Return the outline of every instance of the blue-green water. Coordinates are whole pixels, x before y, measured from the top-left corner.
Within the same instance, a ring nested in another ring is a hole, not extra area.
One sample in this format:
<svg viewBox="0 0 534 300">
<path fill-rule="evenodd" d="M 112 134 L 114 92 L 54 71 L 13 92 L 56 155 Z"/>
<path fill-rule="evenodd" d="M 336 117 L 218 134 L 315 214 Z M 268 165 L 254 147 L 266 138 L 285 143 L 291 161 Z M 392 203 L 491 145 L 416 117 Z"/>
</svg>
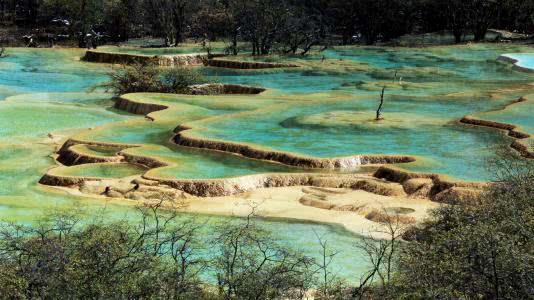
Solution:
<svg viewBox="0 0 534 300">
<path fill-rule="evenodd" d="M 300 117 L 336 111 L 357 111 L 367 115 L 370 121 L 374 118 L 376 102 L 370 99 L 327 103 L 319 106 L 315 103 L 299 105 L 288 109 L 284 106 L 264 112 L 260 112 L 239 118 L 221 120 L 204 124 L 208 129 L 198 133 L 209 138 L 251 143 L 279 150 L 320 157 L 335 157 L 359 154 L 401 154 L 412 155 L 424 158 L 424 163 L 410 166 L 412 170 L 437 172 L 468 180 L 484 180 L 491 179 L 491 175 L 486 169 L 487 160 L 494 155 L 492 148 L 497 144 L 509 143 L 510 139 L 496 131 L 469 127 L 454 123 L 465 115 L 476 111 L 488 103 L 473 101 L 431 101 L 419 99 L 400 98 L 387 100 L 383 114 L 386 120 L 379 124 L 373 122 L 347 125 L 331 124 L 302 124 L 294 120 Z M 402 114 L 404 122 L 400 124 L 387 124 L 388 117 L 393 118 L 399 113 L 408 111 Z M 409 122 L 418 118 L 421 122 Z M 254 126 L 247 126 L 253 122 Z"/>
<path fill-rule="evenodd" d="M 505 54 L 504 56 L 508 57 L 517 61 L 515 64 L 520 67 L 521 67 L 534 70 L 534 53 L 516 53 L 512 54 Z"/>
<path fill-rule="evenodd" d="M 177 147 L 168 143 L 176 126 L 191 122 L 202 127 L 194 132 L 205 137 L 248 143 L 262 147 L 322 157 L 329 157 L 359 154 L 407 154 L 417 156 L 418 162 L 403 167 L 412 170 L 443 173 L 466 180 L 489 180 L 493 175 L 486 168 L 486 161 L 495 157 L 494 146 L 511 142 L 510 138 L 496 131 L 463 125 L 456 122 L 462 117 L 496 109 L 520 96 L 532 93 L 531 75 L 514 71 L 509 66 L 494 62 L 501 53 L 529 52 L 529 48 L 518 46 L 476 45 L 420 49 L 382 48 L 339 48 L 302 59 L 289 59 L 306 66 L 289 70 L 243 71 L 204 68 L 204 73 L 223 82 L 260 86 L 278 90 L 271 95 L 214 97 L 153 96 L 155 100 L 182 105 L 177 109 L 157 116 L 163 121 L 152 122 L 112 109 L 111 95 L 90 89 L 106 80 L 110 66 L 80 62 L 78 58 L 84 53 L 79 50 L 23 49 L 7 49 L 8 57 L 0 59 L 0 218 L 31 223 L 46 211 L 84 206 L 90 212 L 98 215 L 103 207 L 116 218 L 130 218 L 130 205 L 70 195 L 36 185 L 39 179 L 55 163 L 51 157 L 61 139 L 81 133 L 97 141 L 142 144 L 150 147 L 130 149 L 132 153 L 157 157 L 173 162 L 175 166 L 160 170 L 159 175 L 171 178 L 218 178 L 270 172 L 293 172 L 302 170 L 225 154 Z M 357 238 L 338 228 L 309 224 L 262 221 L 284 243 L 311 255 L 319 250 L 314 231 L 328 235 L 335 249 L 342 251 L 335 262 L 343 277 L 354 278 L 364 269 L 361 256 L 354 246 Z M 526 112 L 531 111 L 531 103 L 524 103 L 529 107 L 521 108 L 512 115 L 505 113 L 493 117 L 511 122 L 518 118 L 521 126 L 529 130 L 534 127 L 533 120 Z M 383 123 L 372 122 L 381 89 L 384 85 L 386 89 Z M 86 130 L 108 123 L 108 130 Z M 225 118 L 202 121 L 205 117 L 225 116 Z M 95 174 L 108 173 L 106 169 L 95 169 Z M 226 218 L 211 217 L 215 223 Z"/>
<path fill-rule="evenodd" d="M 146 169 L 140 166 L 123 163 L 105 163 L 101 164 L 92 164 L 82 165 L 67 167 L 62 168 L 57 171 L 61 175 L 67 176 L 82 177 L 105 178 L 122 178 L 141 174 L 147 171 Z"/>
<path fill-rule="evenodd" d="M 80 56 L 83 52 L 79 50 L 63 50 L 59 51 L 52 49 L 19 49 L 15 50 L 7 49 L 7 57 L 0 59 L 0 99 L 17 94 L 25 93 L 58 92 L 77 92 L 84 91 L 89 88 L 106 80 L 106 73 L 109 69 L 100 67 L 93 64 L 82 63 L 78 61 Z"/>
<path fill-rule="evenodd" d="M 350 72 L 329 69 L 325 72 L 293 69 L 285 72 L 227 71 L 213 68 L 206 70 L 226 82 L 279 88 L 286 93 L 313 93 L 332 89 L 354 95 L 353 100 L 330 101 L 327 95 L 324 103 L 285 105 L 236 118 L 229 118 L 203 124 L 206 128 L 195 133 L 208 138 L 220 139 L 259 145 L 264 147 L 307 155 L 326 157 L 360 154 L 410 154 L 421 158 L 417 164 L 403 166 L 411 170 L 444 173 L 460 179 L 471 180 L 492 180 L 494 175 L 487 168 L 487 161 L 495 157 L 494 150 L 496 145 L 508 144 L 512 141 L 500 132 L 462 125 L 456 122 L 464 116 L 482 111 L 492 110 L 531 92 L 531 75 L 513 71 L 510 67 L 496 62 L 502 50 L 529 51 L 529 47 L 493 45 L 473 45 L 460 47 L 439 47 L 420 49 L 363 47 L 359 48 L 352 47 L 331 49 L 308 59 L 318 61 L 324 56 L 328 65 L 329 61 L 352 61 L 366 64 L 369 69 Z M 380 89 L 386 85 L 385 105 L 383 113 L 386 120 L 385 125 L 367 123 L 348 126 L 336 124 L 298 124 L 291 120 L 318 114 L 340 111 L 352 111 L 366 113 L 371 120 L 378 104 Z M 396 113 L 405 113 L 405 126 L 387 125 L 388 114 L 394 117 Z M 410 126 L 412 118 L 428 119 L 423 125 L 415 123 Z M 301 100 L 306 100 L 307 96 L 303 95 Z"/>
<path fill-rule="evenodd" d="M 82 208 L 88 213 L 88 218 L 101 215 L 104 209 L 113 219 L 132 218 L 131 204 L 75 196 L 40 186 L 36 183 L 44 173 L 56 164 L 50 156 L 57 148 L 56 139 L 65 138 L 81 130 L 119 121 L 136 120 L 143 122 L 143 117 L 128 115 L 111 109 L 110 95 L 99 93 L 86 93 L 89 88 L 106 80 L 107 66 L 78 62 L 77 57 L 83 54 L 76 50 L 7 49 L 8 57 L 0 61 L 0 219 L 28 223 L 34 222 L 49 211 Z M 281 242 L 307 254 L 316 255 L 320 250 L 315 238 L 316 232 L 327 235 L 332 242 L 333 249 L 342 252 L 334 262 L 342 276 L 351 279 L 357 277 L 365 268 L 354 246 L 357 238 L 343 230 L 329 226 L 286 222 L 260 221 L 263 225 L 272 230 Z M 220 159 L 224 154 L 206 159 L 214 166 L 207 168 L 197 168 L 198 173 L 213 170 L 212 176 L 225 176 L 229 171 L 216 169 L 224 166 L 231 170 L 238 170 L 239 174 L 244 174 L 258 167 L 236 159 Z M 151 131 L 141 126 L 133 131 L 147 134 L 132 141 L 142 143 L 161 142 L 172 136 L 172 127 L 159 127 Z M 177 152 L 178 159 L 183 159 L 192 165 L 191 172 L 195 169 L 194 162 L 202 160 L 202 155 L 191 151 L 191 158 L 182 156 L 182 152 Z M 223 221 L 227 218 L 199 216 L 201 221 L 208 219 L 215 223 Z M 172 157 L 176 153 L 163 145 L 161 152 Z M 266 167 L 252 172 L 274 171 L 278 167 Z"/>
</svg>

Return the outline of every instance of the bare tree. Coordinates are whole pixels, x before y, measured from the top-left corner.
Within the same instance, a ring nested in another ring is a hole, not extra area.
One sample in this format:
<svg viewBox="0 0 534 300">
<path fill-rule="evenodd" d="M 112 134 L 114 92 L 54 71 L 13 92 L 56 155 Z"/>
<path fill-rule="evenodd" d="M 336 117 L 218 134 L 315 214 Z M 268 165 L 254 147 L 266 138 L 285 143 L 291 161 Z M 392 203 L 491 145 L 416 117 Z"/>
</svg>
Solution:
<svg viewBox="0 0 534 300">
<path fill-rule="evenodd" d="M 474 36 L 474 41 L 480 41 L 484 39 L 486 35 L 488 29 L 494 23 L 497 16 L 500 8 L 503 6 L 502 1 L 496 0 L 474 0 L 469 2 L 468 11 L 469 22 L 470 22 Z"/>
<path fill-rule="evenodd" d="M 452 0 L 448 1 L 444 1 L 444 8 L 446 12 L 447 16 L 448 26 L 452 32 L 455 39 L 455 43 L 461 43 L 467 30 L 469 25 L 468 12 L 468 7 L 469 1 L 461 0 Z"/>
<path fill-rule="evenodd" d="M 370 270 L 360 278 L 360 285 L 353 290 L 353 298 L 362 299 L 366 294 L 371 284 L 375 283 L 377 277 L 382 286 L 388 285 L 392 278 L 395 264 L 395 260 L 402 238 L 402 234 L 406 231 L 406 226 L 401 221 L 399 214 L 389 215 L 387 211 L 383 208 L 383 212 L 387 217 L 380 224 L 380 228 L 375 232 L 386 237 L 382 239 L 371 237 L 362 238 L 358 243 L 356 247 L 364 252 L 371 266 Z"/>
<path fill-rule="evenodd" d="M 310 258 L 292 251 L 280 245 L 272 239 L 269 232 L 254 222 L 254 211 L 243 221 L 231 221 L 221 225 L 213 242 L 217 253 L 212 264 L 215 269 L 219 294 L 225 299 L 301 299 L 306 291 L 311 287 L 312 278 L 310 270 L 312 262 Z"/>
<path fill-rule="evenodd" d="M 383 107 L 384 100 L 385 86 L 382 89 L 380 97 L 380 103 L 378 108 L 376 112 L 376 116 L 375 120 L 383 120 L 381 112 Z"/>
<path fill-rule="evenodd" d="M 148 0 L 147 4 L 152 16 L 151 20 L 158 29 L 165 40 L 165 46 L 176 46 L 183 41 L 186 18 L 186 11 L 190 2 L 187 0 Z"/>
<path fill-rule="evenodd" d="M 320 258 L 314 262 L 315 267 L 314 274 L 319 277 L 318 287 L 317 290 L 318 294 L 316 296 L 320 299 L 343 299 L 343 293 L 346 289 L 345 283 L 341 280 L 332 272 L 331 265 L 334 259 L 340 252 L 331 250 L 328 245 L 328 240 L 321 236 L 316 232 L 315 233 L 321 249 Z"/>
<path fill-rule="evenodd" d="M 162 289 L 169 299 L 178 298 L 181 296 L 200 291 L 200 283 L 197 277 L 207 268 L 206 261 L 200 255 L 200 248 L 198 238 L 203 225 L 192 218 L 176 220 L 179 216 L 177 212 L 179 208 L 184 207 L 182 203 L 175 204 L 165 200 L 161 200 L 154 203 L 145 203 L 145 205 L 137 207 L 141 217 L 141 223 L 136 230 L 138 243 L 133 245 L 133 249 L 136 247 L 144 247 L 144 251 L 147 251 L 149 255 L 160 258 L 167 257 L 171 257 L 171 266 L 163 280 L 164 286 Z"/>
</svg>

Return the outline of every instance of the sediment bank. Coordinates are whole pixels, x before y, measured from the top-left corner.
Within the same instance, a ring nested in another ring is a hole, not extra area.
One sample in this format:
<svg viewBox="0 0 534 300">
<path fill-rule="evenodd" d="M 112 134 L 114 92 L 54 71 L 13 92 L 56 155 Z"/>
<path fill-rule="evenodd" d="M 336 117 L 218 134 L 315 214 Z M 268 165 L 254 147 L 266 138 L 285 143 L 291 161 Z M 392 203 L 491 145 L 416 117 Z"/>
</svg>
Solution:
<svg viewBox="0 0 534 300">
<path fill-rule="evenodd" d="M 483 182 L 470 182 L 458 181 L 450 179 L 446 176 L 439 174 L 410 172 L 395 167 L 387 166 L 381 166 L 373 175 L 374 177 L 401 184 L 406 192 L 411 195 L 421 194 L 421 191 L 425 191 L 423 195 L 436 202 L 451 204 L 456 204 L 460 201 L 464 204 L 472 204 L 476 202 L 478 196 L 486 189 L 492 186 L 495 183 Z"/>
<path fill-rule="evenodd" d="M 168 164 L 157 159 L 143 156 L 138 156 L 123 152 L 125 149 L 141 147 L 143 145 L 130 145 L 107 143 L 93 142 L 70 139 L 69 138 L 57 152 L 58 156 L 56 160 L 61 163 L 68 166 L 83 164 L 87 162 L 89 163 L 112 162 L 122 162 L 140 165 L 144 166 L 150 169 L 168 166 Z M 105 157 L 98 157 L 85 153 L 82 151 L 78 151 L 80 146 L 91 146 L 105 148 L 114 148 L 118 150 L 115 156 Z M 104 161 L 95 161 L 101 158 L 107 158 L 110 160 Z M 92 160 L 96 160 L 93 162 L 88 162 Z"/>
<path fill-rule="evenodd" d="M 460 121 L 461 123 L 470 125 L 486 127 L 506 131 L 507 135 L 515 139 L 510 145 L 511 148 L 515 150 L 523 157 L 529 159 L 534 159 L 534 152 L 530 150 L 528 146 L 521 142 L 521 140 L 529 139 L 531 136 L 530 134 L 517 130 L 518 126 L 512 124 L 481 119 L 470 116 L 464 116 Z M 529 100 L 523 96 L 517 100 L 505 106 L 500 110 L 506 110 L 509 106 L 527 101 Z"/>
<path fill-rule="evenodd" d="M 121 148 L 114 148 L 118 150 L 116 155 L 108 156 L 95 155 L 85 152 L 83 148 L 89 145 L 85 144 L 76 144 L 69 147 L 63 147 L 58 153 L 57 161 L 67 166 L 95 163 L 106 163 L 121 162 L 124 158 L 118 154 Z M 112 148 L 110 147 L 101 147 L 104 148 Z"/>
<path fill-rule="evenodd" d="M 460 121 L 461 123 L 478 126 L 488 127 L 507 131 L 509 136 L 518 139 L 523 139 L 531 137 L 529 134 L 514 130 L 518 127 L 514 125 L 506 123 L 491 121 L 473 118 L 469 116 L 464 116 Z"/>
<path fill-rule="evenodd" d="M 92 179 L 87 177 L 83 178 L 79 178 L 67 176 L 60 176 L 52 174 L 46 173 L 47 174 L 43 175 L 39 181 L 40 184 L 51 186 L 65 187 L 74 186 L 78 186 L 87 181 L 98 181 L 101 179 L 95 178 Z"/>
<path fill-rule="evenodd" d="M 216 197 L 233 195 L 264 188 L 288 187 L 299 186 L 310 186 L 324 188 L 343 188 L 355 190 L 361 190 L 378 195 L 389 196 L 406 196 L 401 187 L 395 184 L 382 181 L 367 175 L 340 174 L 292 173 L 290 174 L 261 174 L 242 176 L 233 178 L 229 178 L 206 180 L 175 180 L 163 179 L 152 176 L 142 176 L 146 179 L 159 182 L 166 185 L 193 195 L 203 197 Z"/>
<path fill-rule="evenodd" d="M 298 67 L 298 65 L 287 63 L 253 62 L 255 61 L 236 61 L 220 59 L 209 58 L 208 55 L 198 54 L 186 54 L 164 55 L 148 55 L 124 53 L 109 52 L 94 50 L 87 50 L 82 60 L 89 62 L 101 63 L 118 64 L 154 63 L 160 66 L 202 66 L 202 65 L 211 67 L 237 69 L 261 69 L 284 68 L 291 68 Z"/>
<path fill-rule="evenodd" d="M 176 136 L 173 139 L 176 144 L 187 147 L 213 150 L 241 155 L 250 158 L 278 162 L 290 166 L 319 169 L 344 169 L 357 167 L 362 165 L 381 164 L 389 164 L 415 162 L 415 158 L 408 156 L 398 156 L 378 155 L 374 156 L 366 155 L 358 155 L 336 158 L 318 158 L 302 156 L 287 152 L 260 149 L 249 145 L 231 142 L 210 140 L 197 137 L 187 133 L 188 127 L 178 127 Z"/>
<path fill-rule="evenodd" d="M 237 61 L 217 59 L 208 59 L 206 65 L 212 67 L 222 68 L 239 69 L 258 69 L 281 68 L 291 68 L 298 67 L 298 65 L 286 63 L 276 63 L 264 62 L 242 61 Z"/>
<path fill-rule="evenodd" d="M 468 195 L 478 195 L 479 191 L 489 186 L 489 183 L 473 183 L 452 181 L 443 176 L 436 174 L 413 173 L 393 167 L 381 166 L 372 176 L 366 175 L 323 173 L 258 174 L 231 178 L 211 179 L 171 179 L 158 177 L 154 172 L 148 172 L 138 177 L 161 186 L 166 186 L 198 197 L 217 197 L 233 195 L 264 188 L 303 186 L 310 186 L 322 188 L 343 188 L 355 190 L 361 190 L 378 195 L 400 197 L 426 198 L 434 201 L 447 203 L 452 201 L 450 195 L 456 195 L 460 192 Z M 59 174 L 52 169 L 43 176 L 39 183 L 46 185 L 59 186 L 80 186 L 88 181 L 98 181 L 103 179 L 87 177 L 67 176 Z M 123 150 L 116 155 L 121 159 L 113 162 L 126 163 L 140 165 L 152 170 L 170 165 L 155 158 L 128 154 Z M 58 161 L 65 161 L 74 151 L 69 149 L 85 144 L 79 141 L 68 140 L 59 152 Z M 78 165 L 89 159 L 82 158 L 74 161 Z M 104 145 L 110 147 L 109 143 Z M 464 202 L 472 201 L 468 199 Z"/>
<path fill-rule="evenodd" d="M 486 127 L 507 131 L 509 136 L 516 139 L 510 145 L 510 147 L 518 152 L 522 157 L 530 159 L 534 159 L 534 152 L 530 151 L 528 146 L 518 140 L 530 138 L 529 134 L 514 130 L 518 127 L 512 124 L 503 123 L 477 119 L 475 119 L 468 116 L 462 118 L 460 122 L 466 124 L 477 126 L 481 126 Z"/>
<path fill-rule="evenodd" d="M 154 63 L 161 66 L 170 66 L 187 65 L 198 66 L 203 65 L 205 60 L 207 60 L 207 56 L 198 54 L 184 54 L 152 56 L 148 55 L 140 55 L 124 53 L 105 52 L 94 50 L 88 50 L 82 60 L 90 62 L 102 63 L 119 64 L 151 63 Z"/>
<path fill-rule="evenodd" d="M 191 94 L 196 95 L 205 95 L 214 94 L 218 95 L 231 94 L 235 94 L 252 95 L 259 94 L 267 90 L 266 89 L 257 87 L 247 86 L 235 84 L 203 84 L 199 85 L 190 86 Z"/>
<path fill-rule="evenodd" d="M 164 110 L 168 108 L 168 106 L 148 103 L 138 102 L 126 97 L 120 96 L 115 101 L 114 108 L 128 112 L 134 114 L 147 116 L 149 114 L 153 112 Z"/>
</svg>

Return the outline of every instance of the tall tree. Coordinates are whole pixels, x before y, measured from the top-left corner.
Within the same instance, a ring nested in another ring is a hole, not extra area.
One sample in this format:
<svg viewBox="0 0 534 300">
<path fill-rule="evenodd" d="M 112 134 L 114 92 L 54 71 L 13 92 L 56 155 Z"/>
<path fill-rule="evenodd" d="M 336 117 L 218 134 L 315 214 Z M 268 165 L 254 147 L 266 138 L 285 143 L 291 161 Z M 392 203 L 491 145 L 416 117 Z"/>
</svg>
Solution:
<svg viewBox="0 0 534 300">
<path fill-rule="evenodd" d="M 48 12 L 54 17 L 61 16 L 70 19 L 70 30 L 73 35 L 77 37 L 79 47 L 86 47 L 86 35 L 96 26 L 102 24 L 105 16 L 105 7 L 108 0 L 45 0 L 43 4 Z"/>
<path fill-rule="evenodd" d="M 141 23 L 142 19 L 140 16 L 143 12 L 139 9 L 140 0 L 108 0 L 105 4 L 104 11 L 103 26 L 112 41 L 117 42 L 128 40 L 133 31 L 135 26 Z"/>
<path fill-rule="evenodd" d="M 452 32 L 454 36 L 456 44 L 462 42 L 464 36 L 469 26 L 469 4 L 464 0 L 452 0 L 448 1 L 445 1 L 443 9 L 446 11 L 448 22 L 448 27 Z"/>
<path fill-rule="evenodd" d="M 184 35 L 187 13 L 191 3 L 189 0 L 147 0 L 147 8 L 150 12 L 149 17 L 150 21 L 153 25 L 156 34 L 162 36 L 165 40 L 165 44 L 168 46 L 175 46 L 184 41 Z"/>
<path fill-rule="evenodd" d="M 264 55 L 269 54 L 272 49 L 277 36 L 285 26 L 289 16 L 289 12 L 287 3 L 273 0 L 253 0 L 247 2 L 244 7 L 242 17 L 242 30 L 243 38 L 252 44 L 252 49 L 253 55 Z"/>
<path fill-rule="evenodd" d="M 484 39 L 486 35 L 488 28 L 494 23 L 499 11 L 499 9 L 502 5 L 502 1 L 498 0 L 473 0 L 469 1 L 468 10 L 468 15 L 471 26 L 474 36 L 474 41 L 480 41 Z"/>
<path fill-rule="evenodd" d="M 310 51 L 312 47 L 321 44 L 326 45 L 325 39 L 327 32 L 326 24 L 325 26 L 322 16 L 318 14 L 307 13 L 300 7 L 296 6 L 292 6 L 288 17 L 284 26 L 279 32 L 277 36 L 277 50 L 285 54 L 289 53 L 296 54 L 300 48 L 300 55 L 305 55 Z"/>
<path fill-rule="evenodd" d="M 341 40 L 343 45 L 348 45 L 351 41 L 353 36 L 357 35 L 357 21 L 356 16 L 358 8 L 357 4 L 357 0 L 332 0 L 330 6 L 328 10 L 329 19 L 336 33 L 341 35 Z"/>
</svg>

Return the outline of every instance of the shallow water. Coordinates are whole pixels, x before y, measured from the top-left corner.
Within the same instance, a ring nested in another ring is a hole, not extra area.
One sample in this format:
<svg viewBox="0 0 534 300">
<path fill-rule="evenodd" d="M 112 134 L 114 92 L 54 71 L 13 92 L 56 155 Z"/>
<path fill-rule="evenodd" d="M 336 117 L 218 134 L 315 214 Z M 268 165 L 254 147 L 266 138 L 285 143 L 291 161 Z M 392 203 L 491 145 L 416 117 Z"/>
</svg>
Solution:
<svg viewBox="0 0 534 300">
<path fill-rule="evenodd" d="M 387 101 L 383 114 L 385 121 L 374 122 L 375 113 L 372 109 L 377 103 L 369 99 L 319 105 L 314 104 L 302 105 L 290 108 L 284 107 L 239 118 L 224 119 L 206 124 L 207 130 L 201 130 L 199 134 L 209 138 L 252 143 L 273 149 L 320 157 L 335 157 L 359 154 L 400 154 L 411 155 L 423 158 L 422 163 L 409 167 L 414 170 L 444 173 L 457 178 L 469 180 L 484 180 L 491 179 L 491 175 L 486 169 L 486 161 L 494 155 L 490 149 L 495 143 L 502 144 L 510 141 L 497 131 L 467 127 L 453 122 L 476 110 L 481 104 L 465 101 L 435 101 L 402 99 Z M 363 115 L 357 123 L 341 124 L 333 122 L 336 118 L 329 112 L 353 112 L 355 111 Z M 298 117 L 314 116 L 328 115 L 321 123 L 300 123 Z M 400 122 L 391 123 L 396 117 Z M 246 126 L 254 122 L 255 126 Z"/>
<path fill-rule="evenodd" d="M 209 130 L 198 131 L 199 135 L 211 138 L 250 143 L 274 149 L 322 157 L 340 156 L 356 154 L 409 154 L 420 158 L 418 163 L 404 166 L 412 170 L 443 173 L 465 180 L 491 180 L 493 175 L 486 167 L 487 161 L 495 157 L 493 149 L 496 144 L 507 144 L 511 141 L 500 132 L 462 125 L 456 122 L 466 115 L 495 109 L 531 91 L 531 75 L 511 70 L 509 66 L 501 64 L 496 61 L 502 51 L 530 52 L 529 47 L 494 45 L 472 45 L 457 47 L 435 47 L 420 49 L 364 47 L 358 48 L 344 47 L 328 50 L 307 60 L 317 60 L 324 56 L 327 60 L 322 64 L 328 64 L 329 60 L 354 61 L 366 64 L 370 70 L 351 72 L 316 72 L 292 70 L 284 73 L 275 72 L 259 75 L 254 72 L 207 69 L 227 82 L 275 87 L 289 93 L 308 93 L 331 89 L 353 94 L 356 99 L 345 101 L 332 101 L 325 104 L 316 104 L 282 107 L 236 119 L 225 119 L 204 124 Z M 320 124 L 300 124 L 294 119 L 340 111 L 353 111 L 368 115 L 371 120 L 378 105 L 380 89 L 386 85 L 385 104 L 383 114 L 386 122 L 372 123 L 338 124 L 335 119 L 325 120 Z M 398 113 L 404 113 L 405 125 L 388 124 L 388 116 L 395 118 Z M 245 126 L 253 121 L 255 126 Z M 415 118 L 421 122 L 411 122 Z M 293 58 L 296 63 L 301 59 Z"/>
<path fill-rule="evenodd" d="M 211 151 L 199 151 L 195 149 L 180 148 L 176 147 L 171 148 L 163 147 L 157 147 L 148 150 L 142 149 L 133 153 L 136 153 L 164 158 L 177 165 L 174 167 L 167 167 L 157 171 L 158 177 L 173 179 L 177 178 L 184 179 L 211 179 L 229 177 L 235 177 L 245 175 L 265 173 L 292 172 L 300 171 L 299 169 L 287 167 L 283 165 L 271 163 L 267 163 L 255 160 L 245 159 L 235 156 L 210 152 Z"/>
<path fill-rule="evenodd" d="M 479 45 L 456 47 L 440 47 L 425 49 L 365 48 L 338 48 L 304 59 L 294 58 L 290 60 L 306 63 L 308 68 L 268 71 L 241 71 L 206 68 L 202 72 L 223 82 L 261 86 L 278 90 L 270 96 L 192 97 L 170 96 L 154 96 L 152 100 L 182 105 L 177 110 L 158 113 L 158 121 L 152 122 L 111 109 L 110 95 L 90 89 L 106 80 L 110 66 L 80 62 L 77 58 L 84 53 L 80 50 L 8 49 L 8 57 L 0 60 L 0 101 L 0 126 L 0 218 L 31 223 L 49 209 L 71 209 L 82 206 L 93 216 L 100 214 L 103 208 L 116 218 L 130 218 L 131 205 L 69 195 L 36 185 L 39 177 L 56 164 L 50 156 L 58 145 L 53 144 L 57 137 L 77 135 L 81 130 L 107 124 L 103 129 L 83 130 L 82 135 L 96 141 L 150 145 L 146 147 L 127 150 L 133 153 L 158 157 L 173 162 L 176 166 L 158 170 L 158 175 L 170 178 L 208 178 L 229 177 L 268 172 L 300 172 L 304 170 L 234 156 L 173 146 L 169 142 L 177 125 L 192 122 L 204 128 L 196 134 L 212 138 L 251 143 L 258 146 L 308 155 L 327 157 L 361 154 L 407 154 L 416 156 L 418 162 L 402 166 L 411 170 L 442 173 L 466 180 L 488 180 L 493 176 L 485 167 L 487 160 L 493 158 L 495 145 L 508 144 L 511 140 L 500 132 L 462 125 L 456 122 L 463 116 L 493 110 L 529 92 L 530 75 L 512 70 L 509 66 L 494 62 L 501 53 L 528 52 L 529 48 L 516 46 Z M 343 277 L 353 279 L 364 270 L 359 252 L 353 246 L 357 238 L 338 228 L 309 224 L 261 221 L 285 243 L 310 254 L 319 250 L 314 231 L 328 235 L 333 247 L 341 252 L 335 262 Z M 525 102 L 526 107 L 518 107 L 491 117 L 501 121 L 516 121 L 527 130 L 532 130 L 534 120 L 529 117 L 532 105 Z M 118 177 L 132 174 L 132 169 L 94 168 L 85 168 L 83 175 Z M 385 120 L 379 123 L 372 121 L 378 100 L 378 93 L 386 85 L 386 101 L 383 113 Z M 87 149 L 98 155 L 113 155 L 114 151 Z M 204 118 L 223 115 L 227 117 L 209 122 L 197 121 Z M 316 66 L 323 54 L 329 66 Z M 344 61 L 361 63 L 350 68 L 343 68 Z M 226 218 L 210 217 L 215 223 Z"/>
<path fill-rule="evenodd" d="M 75 166 L 64 168 L 57 172 L 61 175 L 67 176 L 82 177 L 105 178 L 122 178 L 141 174 L 146 172 L 146 168 L 141 167 L 137 165 L 134 165 L 122 163 L 116 163 L 114 164 L 90 164 Z"/>
<path fill-rule="evenodd" d="M 0 105 L 0 141 L 12 142 L 13 141 L 20 142 L 29 139 L 46 139 L 48 133 L 52 133 L 65 129 L 83 129 L 114 121 L 124 120 L 124 116 L 100 108 L 84 106 L 80 107 L 66 104 L 48 103 L 41 103 L 15 102 L 9 101 Z"/>
<path fill-rule="evenodd" d="M 117 153 L 122 149 L 118 148 L 110 147 L 106 147 L 87 145 L 80 144 L 80 145 L 73 146 L 79 150 L 86 154 L 99 157 L 112 157 L 117 155 Z"/>
<path fill-rule="evenodd" d="M 516 63 L 517 66 L 529 69 L 534 70 L 534 53 L 514 53 L 512 54 L 507 54 L 504 56 L 511 58 L 518 61 Z"/>
<path fill-rule="evenodd" d="M 197 135 L 212 139 L 249 143 L 256 146 L 311 156 L 328 157 L 368 154 L 404 154 L 418 157 L 418 162 L 402 166 L 410 170 L 443 173 L 463 180 L 491 180 L 493 175 L 487 168 L 487 161 L 496 158 L 492 147 L 510 143 L 511 139 L 496 131 L 458 124 L 462 116 L 495 109 L 529 92 L 530 75 L 514 71 L 509 66 L 496 62 L 502 51 L 528 51 L 527 47 L 502 45 L 473 45 L 456 47 L 436 47 L 423 49 L 363 47 L 359 48 L 337 48 L 303 59 L 294 56 L 288 59 L 304 66 L 287 70 L 230 70 L 206 67 L 203 72 L 224 82 L 269 87 L 284 93 L 269 99 L 261 96 L 244 99 L 254 102 L 251 98 L 266 100 L 263 106 L 244 106 L 242 102 L 223 99 L 210 101 L 163 98 L 155 99 L 173 106 L 178 100 L 184 107 L 168 114 L 166 122 L 144 122 L 117 126 L 91 135 L 91 139 L 108 142 L 165 144 L 171 136 L 170 132 L 178 125 L 208 117 L 226 114 L 231 116 L 208 122 L 198 122 L 202 128 L 195 131 Z M 180 178 L 200 178 L 229 177 L 273 170 L 290 172 L 294 170 L 254 161 L 244 161 L 243 167 L 235 164 L 232 159 L 212 160 L 203 154 L 196 157 L 178 148 L 169 149 L 161 148 L 150 150 L 152 155 L 165 157 L 184 167 L 161 169 L 162 176 Z M 384 122 L 372 122 L 378 102 L 378 95 L 382 87 L 386 87 L 385 105 L 383 110 Z M 339 124 L 335 112 L 352 112 L 367 116 L 350 124 Z M 313 117 L 325 119 L 318 124 L 295 121 Z M 191 163 L 183 163 L 194 160 L 199 172 L 192 171 Z M 237 111 L 254 111 L 244 115 L 230 115 Z M 319 92 L 325 94 L 311 98 L 309 94 Z M 206 177 L 204 170 L 215 170 Z M 141 102 L 152 96 L 142 96 Z M 326 61 L 320 62 L 324 54 Z"/>
<path fill-rule="evenodd" d="M 75 56 L 82 52 L 75 50 L 8 49 L 9 57 L 0 61 L 0 98 L 7 101 L 0 102 L 0 219 L 26 223 L 35 222 L 44 215 L 55 210 L 84 210 L 87 220 L 105 215 L 112 219 L 135 219 L 131 204 L 74 196 L 36 184 L 44 172 L 56 164 L 50 156 L 56 148 L 53 137 L 74 135 L 80 130 L 118 121 L 142 119 L 142 117 L 129 115 L 111 109 L 110 95 L 99 93 L 85 93 L 88 89 L 106 80 L 107 65 L 80 63 Z M 315 241 L 315 233 L 328 235 L 333 248 L 341 252 L 335 263 L 344 278 L 355 279 L 365 268 L 359 255 L 355 255 L 354 244 L 357 238 L 343 230 L 331 226 L 285 222 L 265 221 L 260 222 L 275 233 L 275 237 L 285 244 L 310 255 L 317 255 L 320 246 Z M 227 176 L 229 172 L 219 168 L 237 170 L 236 175 L 283 170 L 283 166 L 260 163 L 256 164 L 224 155 L 207 154 L 207 158 L 195 151 L 176 152 L 165 147 L 155 150 L 160 155 L 167 155 L 186 164 L 192 178 L 200 171 L 208 177 Z M 116 140 L 130 142 L 160 142 L 168 140 L 174 127 L 166 126 L 155 128 L 151 131 L 142 126 L 128 134 L 128 129 L 124 132 L 126 136 L 119 134 Z M 122 170 L 102 168 L 83 169 L 83 175 L 90 175 L 112 177 L 130 175 L 131 169 Z M 214 224 L 229 219 L 222 217 L 197 216 L 200 221 Z M 207 161 L 205 167 L 199 169 L 195 162 L 202 160 Z M 94 154 L 111 155 L 109 152 L 93 149 Z M 145 136 L 139 137 L 138 132 L 145 132 Z M 267 166 L 258 168 L 258 164 Z"/>
<path fill-rule="evenodd" d="M 33 49 L 20 48 L 16 49 L 6 49 L 7 57 L 0 59 L 0 100 L 8 96 L 24 93 L 61 92 L 81 92 L 105 81 L 107 77 L 106 74 L 110 69 L 100 67 L 93 64 L 79 62 L 79 57 L 83 54 L 83 50 L 75 49 L 64 50 L 58 51 L 54 49 Z"/>
</svg>

